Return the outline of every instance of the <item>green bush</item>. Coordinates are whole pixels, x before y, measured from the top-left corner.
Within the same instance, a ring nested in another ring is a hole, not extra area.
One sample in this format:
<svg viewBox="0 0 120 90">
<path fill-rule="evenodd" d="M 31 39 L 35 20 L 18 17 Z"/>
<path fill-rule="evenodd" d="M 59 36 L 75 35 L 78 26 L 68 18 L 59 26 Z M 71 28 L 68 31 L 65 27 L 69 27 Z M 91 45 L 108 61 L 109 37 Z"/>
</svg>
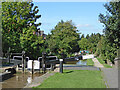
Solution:
<svg viewBox="0 0 120 90">
<path fill-rule="evenodd" d="M 103 64 L 104 67 L 107 68 L 112 68 L 112 66 L 111 66 L 107 64 L 106 64 L 104 60 L 100 58 L 97 58 L 100 63 Z"/>
</svg>

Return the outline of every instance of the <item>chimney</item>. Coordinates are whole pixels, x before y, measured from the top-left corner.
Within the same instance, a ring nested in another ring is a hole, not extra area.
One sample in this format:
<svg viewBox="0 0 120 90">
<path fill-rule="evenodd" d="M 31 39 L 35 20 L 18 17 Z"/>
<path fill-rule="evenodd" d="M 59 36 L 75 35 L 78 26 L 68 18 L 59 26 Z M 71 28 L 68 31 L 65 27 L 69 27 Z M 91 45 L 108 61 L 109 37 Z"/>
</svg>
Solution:
<svg viewBox="0 0 120 90">
<path fill-rule="evenodd" d="M 38 29 L 38 36 L 40 36 L 40 29 Z"/>
<path fill-rule="evenodd" d="M 43 36 L 44 32 L 45 31 L 41 31 L 41 36 Z"/>
</svg>

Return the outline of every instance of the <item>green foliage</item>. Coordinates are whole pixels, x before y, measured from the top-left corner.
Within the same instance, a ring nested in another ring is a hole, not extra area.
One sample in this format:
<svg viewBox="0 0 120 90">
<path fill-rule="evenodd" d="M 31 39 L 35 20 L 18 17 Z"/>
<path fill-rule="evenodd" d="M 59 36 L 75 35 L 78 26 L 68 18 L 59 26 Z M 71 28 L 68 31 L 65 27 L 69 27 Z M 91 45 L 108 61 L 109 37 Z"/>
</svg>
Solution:
<svg viewBox="0 0 120 90">
<path fill-rule="evenodd" d="M 70 55 L 68 54 L 71 54 L 75 52 L 78 52 L 79 51 L 79 47 L 77 41 L 79 38 L 79 33 L 77 33 L 78 30 L 76 28 L 73 24 L 72 21 L 68 21 L 64 22 L 62 19 L 61 22 L 58 23 L 52 31 L 51 29 L 51 34 L 49 34 L 49 35 L 46 42 L 47 42 L 48 47 L 47 51 L 49 48 L 50 52 L 57 54 L 55 55 L 57 55 L 61 53 L 63 53 L 68 56 Z"/>
<path fill-rule="evenodd" d="M 91 35 L 87 34 L 86 38 L 82 38 L 84 37 L 84 34 L 82 34 L 81 38 L 78 42 L 79 46 L 81 50 L 87 50 L 91 52 L 89 53 L 95 53 L 97 49 L 97 45 L 100 40 L 102 35 L 101 36 L 98 32 L 97 34 L 92 33 Z M 98 51 L 97 50 L 97 52 L 98 52 Z"/>
<path fill-rule="evenodd" d="M 120 4 L 120 1 L 116 2 L 110 2 L 105 4 L 104 7 L 106 8 L 107 12 L 107 14 L 106 15 L 100 14 L 99 17 L 100 22 L 104 24 L 105 28 L 104 27 L 104 32 L 108 41 L 112 43 L 116 43 L 115 44 L 117 47 L 120 46 L 120 37 L 119 39 L 120 35 L 120 6 L 119 8 Z"/>
<path fill-rule="evenodd" d="M 32 2 L 2 2 L 2 38 L 3 44 L 2 42 L 3 49 L 3 53 L 6 53 L 9 47 L 11 47 L 11 52 L 22 52 L 22 50 L 25 50 L 29 56 L 33 57 L 38 52 L 36 52 L 37 48 L 37 45 L 43 43 L 42 38 L 40 37 L 35 36 L 37 35 L 32 35 L 34 34 L 32 33 L 37 31 L 37 27 L 42 24 L 40 23 L 35 23 L 37 19 L 41 17 L 41 15 L 35 15 L 38 13 L 39 9 L 38 10 L 36 5 L 35 8 Z M 34 54 L 32 53 L 30 52 L 34 52 Z"/>
<path fill-rule="evenodd" d="M 114 59 L 115 58 L 117 54 L 116 50 L 117 52 L 117 47 L 116 49 L 114 42 L 113 44 L 109 43 L 107 39 L 106 40 L 105 36 L 102 36 L 101 39 L 98 44 L 97 49 L 97 53 L 96 51 L 97 56 L 99 56 L 104 60 L 109 59 L 112 63 Z"/>
<path fill-rule="evenodd" d="M 83 38 L 85 38 L 83 33 L 81 36 L 81 40 Z"/>
<path fill-rule="evenodd" d="M 89 38 L 89 34 L 87 34 L 86 37 L 87 40 Z"/>
<path fill-rule="evenodd" d="M 104 65 L 105 68 L 111 68 L 113 67 L 105 63 L 105 60 L 104 62 L 102 58 L 97 58 L 100 63 Z"/>
<path fill-rule="evenodd" d="M 83 50 L 88 50 L 94 53 L 96 52 L 96 48 L 101 36 L 99 33 L 95 34 L 91 33 L 93 34 L 89 35 L 87 34 L 86 38 L 80 38 L 82 39 L 78 41 L 80 49 Z M 80 36 L 83 37 L 83 36 L 84 35 Z"/>
<path fill-rule="evenodd" d="M 35 34 L 33 34 L 33 33 L 35 29 L 34 28 L 36 27 L 32 26 L 34 27 L 31 26 L 28 30 L 24 29 L 24 31 L 20 38 L 20 42 L 21 46 L 23 49 L 24 50 L 26 51 L 26 56 L 27 54 L 30 58 L 34 59 L 32 58 L 37 59 L 39 55 L 40 57 L 41 55 L 43 50 L 41 50 L 45 47 L 42 47 L 44 43 L 44 41 L 42 37 L 40 35 L 39 37 Z"/>
<path fill-rule="evenodd" d="M 83 38 L 79 41 L 78 42 L 79 46 L 81 50 L 87 50 L 89 46 L 89 41 L 85 38 Z"/>
<path fill-rule="evenodd" d="M 106 8 L 107 12 L 107 14 L 106 15 L 100 14 L 99 17 L 100 22 L 104 24 L 105 28 L 104 29 L 105 36 L 101 38 L 101 39 L 98 44 L 97 53 L 99 55 L 103 58 L 101 59 L 105 59 L 103 60 L 107 59 L 111 60 L 113 63 L 113 61 L 117 55 L 117 49 L 119 48 L 120 44 L 120 37 L 119 39 L 120 35 L 120 16 L 119 9 L 120 11 L 119 5 L 120 7 L 120 1 L 118 2 L 110 2 L 105 4 L 104 7 Z"/>
</svg>

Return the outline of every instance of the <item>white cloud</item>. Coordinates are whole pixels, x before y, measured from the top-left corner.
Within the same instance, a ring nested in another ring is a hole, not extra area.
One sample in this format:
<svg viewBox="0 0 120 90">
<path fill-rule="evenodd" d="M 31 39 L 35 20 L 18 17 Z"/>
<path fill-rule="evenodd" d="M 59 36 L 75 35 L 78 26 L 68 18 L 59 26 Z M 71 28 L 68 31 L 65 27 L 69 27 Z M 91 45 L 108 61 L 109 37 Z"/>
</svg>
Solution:
<svg viewBox="0 0 120 90">
<path fill-rule="evenodd" d="M 92 27 L 92 25 L 88 24 L 78 24 L 75 26 L 79 28 L 84 27 Z"/>
</svg>

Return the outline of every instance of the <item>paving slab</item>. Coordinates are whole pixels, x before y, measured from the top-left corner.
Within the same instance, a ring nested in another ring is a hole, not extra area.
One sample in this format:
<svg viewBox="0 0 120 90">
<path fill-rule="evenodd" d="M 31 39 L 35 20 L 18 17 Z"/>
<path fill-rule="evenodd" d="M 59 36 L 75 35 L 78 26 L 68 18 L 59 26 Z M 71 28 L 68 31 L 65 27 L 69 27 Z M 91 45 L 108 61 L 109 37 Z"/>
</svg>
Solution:
<svg viewBox="0 0 120 90">
<path fill-rule="evenodd" d="M 96 67 L 98 67 L 103 68 L 104 66 L 96 59 L 98 58 L 94 58 L 92 59 L 94 63 L 95 68 Z"/>
<path fill-rule="evenodd" d="M 118 69 L 116 68 L 101 68 L 101 69 L 103 73 L 104 79 L 106 82 L 108 86 L 108 88 L 118 88 Z"/>
<path fill-rule="evenodd" d="M 94 63 L 94 66 L 101 68 L 102 73 L 105 83 L 106 81 L 107 87 L 108 88 L 118 88 L 118 69 L 116 68 L 106 68 L 96 59 L 98 58 L 94 58 L 92 59 Z"/>
</svg>

